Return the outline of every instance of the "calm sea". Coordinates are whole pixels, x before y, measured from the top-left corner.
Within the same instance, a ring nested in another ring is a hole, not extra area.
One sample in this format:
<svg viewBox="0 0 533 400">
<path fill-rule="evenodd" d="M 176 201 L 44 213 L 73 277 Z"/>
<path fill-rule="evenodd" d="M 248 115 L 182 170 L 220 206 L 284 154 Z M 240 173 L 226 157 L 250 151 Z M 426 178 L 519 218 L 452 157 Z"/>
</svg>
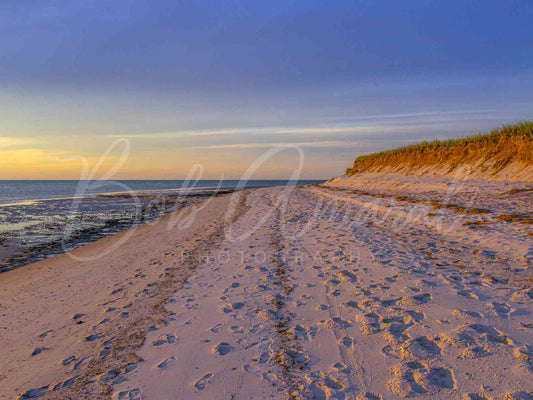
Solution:
<svg viewBox="0 0 533 400">
<path fill-rule="evenodd" d="M 131 191 L 136 193 L 153 192 L 167 193 L 172 191 L 181 192 L 189 190 L 193 193 L 212 191 L 218 187 L 222 190 L 234 189 L 241 181 L 235 180 L 218 181 L 214 180 L 200 180 L 196 184 L 179 180 L 136 180 L 89 182 L 85 181 L 61 180 L 0 180 L 0 205 L 10 204 L 28 200 L 43 200 L 63 198 L 71 198 L 78 195 L 90 195 L 106 193 L 127 192 Z M 278 180 L 250 180 L 245 183 L 245 188 L 268 187 L 286 185 L 288 181 Z M 302 180 L 298 184 L 314 183 L 320 181 Z"/>
</svg>

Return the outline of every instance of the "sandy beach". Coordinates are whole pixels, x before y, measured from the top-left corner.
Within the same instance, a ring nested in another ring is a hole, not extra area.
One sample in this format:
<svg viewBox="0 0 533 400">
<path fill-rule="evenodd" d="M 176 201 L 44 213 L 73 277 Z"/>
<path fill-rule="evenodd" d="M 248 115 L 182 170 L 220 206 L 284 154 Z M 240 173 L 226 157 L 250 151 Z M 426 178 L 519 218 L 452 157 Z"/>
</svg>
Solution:
<svg viewBox="0 0 533 400">
<path fill-rule="evenodd" d="M 384 399 L 405 398 L 530 399 L 533 394 L 533 335 L 532 242 L 530 225 L 500 217 L 511 205 L 515 214 L 528 212 L 530 194 L 522 184 L 465 182 L 453 194 L 453 207 L 436 207 L 450 189 L 451 181 L 427 178 L 423 185 L 410 185 L 399 198 L 398 185 L 349 182 L 342 180 L 296 188 L 288 195 L 282 187 L 251 190 L 201 201 L 187 208 L 180 218 L 170 214 L 155 222 L 90 244 L 67 254 L 0 274 L 2 356 L 0 360 L 0 396 L 4 398 L 223 399 L 350 398 Z M 478 213 L 462 208 L 476 187 Z M 126 237 L 132 235 L 109 253 L 95 258 Z"/>
</svg>

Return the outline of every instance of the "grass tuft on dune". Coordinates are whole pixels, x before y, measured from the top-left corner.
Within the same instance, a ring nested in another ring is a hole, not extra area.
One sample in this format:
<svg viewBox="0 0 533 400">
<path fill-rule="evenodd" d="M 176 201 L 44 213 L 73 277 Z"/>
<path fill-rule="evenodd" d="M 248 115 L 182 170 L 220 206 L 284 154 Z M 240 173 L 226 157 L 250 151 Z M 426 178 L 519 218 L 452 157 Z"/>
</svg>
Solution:
<svg viewBox="0 0 533 400">
<path fill-rule="evenodd" d="M 487 162 L 495 174 L 512 162 L 518 162 L 528 165 L 533 165 L 533 120 L 510 125 L 505 125 L 500 128 L 489 133 L 442 141 L 437 140 L 431 141 L 425 141 L 417 144 L 372 154 L 360 156 L 355 161 L 352 168 L 347 169 L 346 174 L 351 175 L 371 171 L 375 172 L 385 168 L 448 167 L 452 169 L 460 165 L 468 164 L 473 165 L 481 165 Z"/>
</svg>

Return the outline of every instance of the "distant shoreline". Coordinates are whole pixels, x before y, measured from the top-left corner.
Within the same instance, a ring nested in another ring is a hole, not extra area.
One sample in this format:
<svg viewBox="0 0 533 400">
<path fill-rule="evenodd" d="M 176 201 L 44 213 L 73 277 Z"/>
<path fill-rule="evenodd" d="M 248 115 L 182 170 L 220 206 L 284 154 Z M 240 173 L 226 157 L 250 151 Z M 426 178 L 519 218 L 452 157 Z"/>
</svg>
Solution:
<svg viewBox="0 0 533 400">
<path fill-rule="evenodd" d="M 79 231 L 74 235 L 69 236 L 66 241 L 59 239 L 28 247 L 21 246 L 13 239 L 4 239 L 0 246 L 0 274 L 4 273 L 13 269 L 23 267 L 29 264 L 56 256 L 93 242 L 105 237 L 111 236 L 156 220 L 171 212 L 176 211 L 175 207 L 167 209 L 161 209 L 160 212 L 147 219 L 136 222 L 136 216 L 126 220 L 120 219 L 103 221 L 103 226 L 96 228 L 90 228 Z M 187 196 L 179 196 L 187 199 L 184 201 L 180 201 L 180 208 L 193 204 L 197 200 L 210 196 L 218 196 L 230 193 L 233 191 L 221 191 L 217 193 L 199 194 Z M 148 196 L 152 200 L 155 196 Z M 52 201 L 58 199 L 48 199 Z M 100 196 L 95 194 L 93 197 Z"/>
<path fill-rule="evenodd" d="M 218 181 L 210 180 L 191 182 L 171 180 L 152 181 L 148 180 L 131 180 L 132 191 L 122 190 L 90 192 L 82 196 L 63 196 L 43 198 L 29 198 L 7 204 L 0 204 L 0 273 L 73 250 L 78 247 L 157 219 L 174 210 L 186 206 L 199 199 L 233 192 L 236 185 L 242 183 L 237 180 Z M 65 181 L 9 181 L 16 188 L 18 182 L 22 182 L 28 194 L 27 182 L 41 192 L 60 184 L 60 190 L 75 190 L 79 181 L 69 181 L 67 188 L 63 187 Z M 252 180 L 243 186 L 246 189 L 287 184 L 288 180 Z M 81 218 L 85 223 L 77 224 L 74 232 L 68 234 L 65 241 L 61 231 L 66 223 L 64 218 Z M 70 210 L 73 201 L 80 202 L 78 210 Z M 290 184 L 303 184 L 320 181 L 302 181 Z M 113 182 L 96 182 L 113 187 Z M 0 198 L 2 198 L 2 191 L 0 186 Z M 152 188 L 161 185 L 166 187 Z M 44 182 L 44 188 L 39 185 Z"/>
<path fill-rule="evenodd" d="M 128 180 L 106 181 L 54 180 L 0 180 L 0 207 L 22 204 L 27 202 L 61 200 L 71 200 L 78 199 L 90 196 L 130 193 L 138 195 L 158 193 L 163 194 L 183 191 L 191 195 L 198 192 L 203 193 L 207 191 L 212 191 L 220 185 L 219 190 L 229 190 L 233 188 L 238 184 L 243 184 L 245 188 L 253 188 L 279 186 L 289 183 L 289 180 L 263 179 L 261 180 L 250 180 L 243 183 L 239 180 L 205 180 L 193 181 L 177 180 Z M 42 192 L 38 195 L 32 194 L 32 189 L 24 194 L 24 187 L 16 186 L 9 188 L 10 193 L 23 193 L 22 195 L 10 200 L 5 192 L 6 188 L 6 183 L 16 184 L 17 185 L 21 183 L 26 184 L 45 184 L 49 188 L 43 188 L 45 193 L 53 189 L 52 184 L 69 183 L 68 187 L 64 188 L 60 194 L 53 195 L 45 198 Z M 90 190 L 91 187 L 95 185 L 99 187 L 116 187 L 116 183 L 121 184 L 126 182 L 131 185 L 131 189 L 117 190 Z M 84 183 L 89 184 L 88 191 L 84 192 L 83 196 L 75 196 L 79 183 Z M 319 180 L 299 179 L 298 181 L 290 184 L 305 184 L 325 181 L 325 179 Z M 165 183 L 165 186 L 150 188 L 150 185 L 160 184 Z"/>
</svg>

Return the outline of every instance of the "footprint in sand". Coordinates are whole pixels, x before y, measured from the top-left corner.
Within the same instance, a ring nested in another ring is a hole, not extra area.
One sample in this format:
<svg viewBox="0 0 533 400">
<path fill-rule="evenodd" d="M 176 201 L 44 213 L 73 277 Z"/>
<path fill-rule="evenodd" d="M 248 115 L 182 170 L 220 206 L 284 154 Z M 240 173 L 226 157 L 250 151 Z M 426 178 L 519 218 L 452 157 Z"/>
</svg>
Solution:
<svg viewBox="0 0 533 400">
<path fill-rule="evenodd" d="M 89 357 L 85 357 L 77 361 L 77 359 L 72 369 L 72 371 L 78 370 L 82 365 Z"/>
<path fill-rule="evenodd" d="M 412 397 L 417 394 L 422 393 L 435 394 L 444 389 L 452 389 L 456 387 L 455 378 L 452 370 L 444 367 L 428 367 L 417 361 L 411 361 L 406 363 L 397 365 L 392 368 L 393 377 L 388 383 L 388 389 L 393 393 L 400 397 Z"/>
<path fill-rule="evenodd" d="M 79 359 L 75 356 L 71 356 L 63 360 L 62 361 L 62 365 L 66 366 Z"/>
<path fill-rule="evenodd" d="M 433 340 L 425 336 L 421 336 L 407 342 L 402 346 L 401 353 L 402 358 L 413 358 L 417 360 L 425 360 L 435 358 L 441 354 L 441 349 L 439 345 Z"/>
<path fill-rule="evenodd" d="M 364 335 L 369 335 L 377 333 L 381 331 L 380 316 L 372 311 L 371 313 L 367 313 L 362 315 L 360 314 L 356 316 L 356 320 L 360 323 L 360 330 Z"/>
<path fill-rule="evenodd" d="M 468 393 L 470 394 L 466 394 L 463 396 L 465 400 L 487 400 L 491 399 L 491 397 L 487 397 L 485 394 L 481 393 Z"/>
<path fill-rule="evenodd" d="M 83 340 L 90 342 L 92 342 L 97 340 L 102 336 L 97 334 L 93 334 L 88 336 Z"/>
<path fill-rule="evenodd" d="M 199 380 L 194 385 L 197 390 L 201 390 L 200 391 L 205 389 L 211 380 L 213 376 L 213 374 L 209 373 L 205 375 Z"/>
<path fill-rule="evenodd" d="M 310 327 L 299 324 L 297 324 L 294 328 L 294 332 L 297 337 L 304 340 L 312 340 L 318 331 L 318 327 Z"/>
<path fill-rule="evenodd" d="M 398 323 L 394 322 L 396 323 L 392 323 L 386 327 L 383 336 L 385 340 L 394 345 L 402 343 L 410 338 L 407 334 L 403 333 L 412 326 L 412 322 L 408 323 L 404 323 L 400 322 Z"/>
<path fill-rule="evenodd" d="M 478 319 L 483 317 L 483 314 L 473 311 L 461 309 L 455 309 L 457 310 L 453 310 L 452 314 L 457 317 L 462 318 L 466 318 L 468 317 Z"/>
<path fill-rule="evenodd" d="M 175 335 L 167 334 L 165 335 L 161 335 L 158 340 L 157 340 L 152 343 L 154 347 L 155 346 L 160 346 L 164 344 L 172 344 L 176 342 L 177 341 L 177 337 Z"/>
<path fill-rule="evenodd" d="M 397 298 L 399 299 L 393 299 L 381 300 L 381 306 L 386 308 L 391 307 L 397 304 L 401 299 L 402 298 Z"/>
<path fill-rule="evenodd" d="M 115 397 L 119 400 L 143 400 L 142 391 L 138 388 L 137 388 L 127 391 L 123 391 L 119 392 L 117 397 Z"/>
<path fill-rule="evenodd" d="M 348 306 L 354 308 L 360 309 L 357 302 L 353 301 L 349 301 L 345 304 Z M 322 309 L 326 309 L 330 307 L 326 305 L 321 305 L 320 307 L 324 306 L 325 308 Z"/>
<path fill-rule="evenodd" d="M 238 310 L 244 307 L 245 305 L 245 303 L 241 302 L 237 302 L 230 304 L 226 304 L 226 305 L 219 309 L 219 311 L 225 313 L 229 313 L 235 310 Z"/>
<path fill-rule="evenodd" d="M 331 320 L 332 325 L 335 327 L 346 329 L 352 326 L 352 322 L 349 320 L 338 317 L 333 317 Z"/>
<path fill-rule="evenodd" d="M 485 295 L 478 293 L 473 292 L 475 291 L 467 290 L 459 290 L 457 293 L 457 294 L 467 298 L 469 299 L 480 300 L 487 300 L 489 297 Z"/>
<path fill-rule="evenodd" d="M 492 302 L 491 304 L 490 302 L 490 307 L 502 318 L 506 319 L 510 317 L 509 316 L 512 310 L 507 304 L 499 302 Z"/>
<path fill-rule="evenodd" d="M 430 394 L 434 394 L 444 389 L 453 389 L 456 385 L 454 376 L 453 371 L 447 368 L 443 367 L 433 367 L 429 369 L 429 372 L 423 371 L 424 367 L 420 372 L 420 376 L 413 379 L 415 385 L 413 385 L 416 389 L 416 384 L 421 387 Z"/>
<path fill-rule="evenodd" d="M 484 348 L 479 346 L 472 346 L 474 347 L 469 347 L 462 351 L 460 355 L 459 354 L 459 359 L 467 359 L 471 360 L 480 358 L 488 356 L 492 354 L 492 353 L 488 351 Z"/>
<path fill-rule="evenodd" d="M 334 364 L 333 367 L 335 369 L 341 373 L 347 374 L 350 373 L 351 370 L 344 363 L 340 363 L 338 362 Z"/>
<path fill-rule="evenodd" d="M 175 356 L 171 356 L 173 357 L 168 358 L 154 366 L 162 370 L 164 370 L 168 367 L 170 363 L 175 361 L 177 359 Z"/>
<path fill-rule="evenodd" d="M 49 385 L 44 386 L 39 388 L 31 389 L 17 397 L 17 400 L 23 400 L 35 398 L 43 396 L 47 391 L 49 387 Z"/>
<path fill-rule="evenodd" d="M 426 317 L 424 313 L 416 311 L 408 310 L 406 310 L 406 314 L 408 314 L 415 322 L 419 322 L 425 319 Z"/>
<path fill-rule="evenodd" d="M 53 332 L 53 329 L 49 329 L 51 330 L 48 330 L 44 332 L 39 335 L 39 338 L 43 338 L 47 336 L 49 333 Z"/>
<path fill-rule="evenodd" d="M 233 347 L 228 344 L 230 343 L 225 342 L 221 342 L 214 346 L 213 345 L 212 352 L 222 356 L 227 354 L 233 350 Z"/>
<path fill-rule="evenodd" d="M 325 380 L 325 385 L 329 388 L 335 390 L 342 390 L 344 387 L 344 385 L 339 381 L 332 378 L 328 376 Z"/>
<path fill-rule="evenodd" d="M 348 348 L 352 348 L 353 347 L 355 342 L 353 338 L 349 337 L 345 337 L 340 340 L 341 344 Z"/>
<path fill-rule="evenodd" d="M 32 357 L 33 357 L 43 352 L 44 351 L 49 350 L 49 348 L 43 347 L 38 347 L 34 349 L 30 355 Z"/>
<path fill-rule="evenodd" d="M 412 300 L 413 300 L 418 304 L 425 304 L 429 302 L 432 298 L 432 295 L 428 293 L 423 293 L 425 294 L 420 294 L 412 296 Z"/>
<path fill-rule="evenodd" d="M 336 274 L 340 279 L 354 283 L 358 282 L 358 279 L 356 275 L 346 270 L 343 270 Z"/>
<path fill-rule="evenodd" d="M 484 348 L 487 346 L 502 345 L 513 345 L 514 343 L 506 334 L 491 326 L 476 323 L 474 324 L 467 324 L 459 327 L 445 337 L 447 343 L 455 347 L 471 347 L 476 346 Z"/>
<path fill-rule="evenodd" d="M 242 326 L 234 325 L 230 328 L 232 332 L 232 333 L 237 334 L 243 334 L 244 332 L 244 328 Z"/>
</svg>

